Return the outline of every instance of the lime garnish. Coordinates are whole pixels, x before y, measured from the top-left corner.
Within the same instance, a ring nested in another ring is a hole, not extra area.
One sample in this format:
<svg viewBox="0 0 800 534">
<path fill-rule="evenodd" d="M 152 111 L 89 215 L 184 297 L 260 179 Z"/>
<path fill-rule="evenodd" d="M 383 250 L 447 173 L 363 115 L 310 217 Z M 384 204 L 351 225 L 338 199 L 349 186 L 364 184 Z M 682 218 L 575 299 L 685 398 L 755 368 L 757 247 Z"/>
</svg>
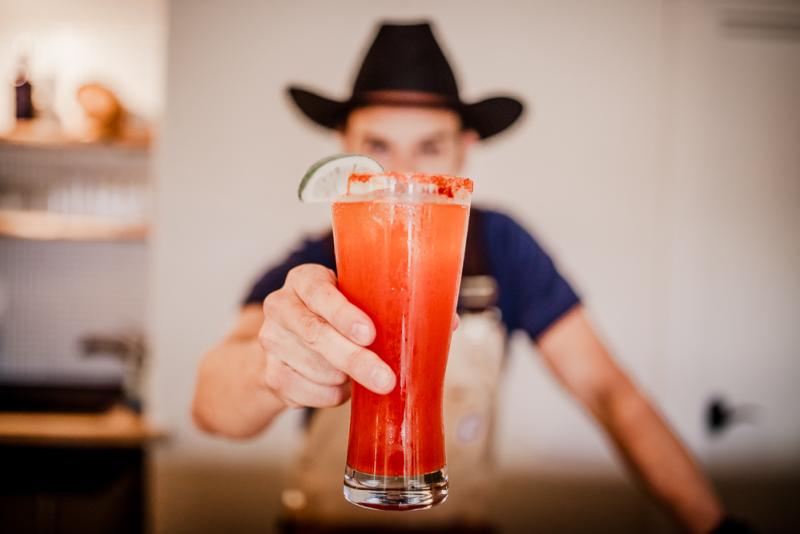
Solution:
<svg viewBox="0 0 800 534">
<path fill-rule="evenodd" d="M 347 192 L 348 180 L 352 174 L 371 173 L 378 173 L 383 172 L 382 166 L 375 160 L 366 156 L 355 154 L 339 154 L 327 157 L 314 163 L 306 173 L 300 183 L 298 191 L 299 199 L 303 202 L 324 202 L 331 201 Z"/>
</svg>

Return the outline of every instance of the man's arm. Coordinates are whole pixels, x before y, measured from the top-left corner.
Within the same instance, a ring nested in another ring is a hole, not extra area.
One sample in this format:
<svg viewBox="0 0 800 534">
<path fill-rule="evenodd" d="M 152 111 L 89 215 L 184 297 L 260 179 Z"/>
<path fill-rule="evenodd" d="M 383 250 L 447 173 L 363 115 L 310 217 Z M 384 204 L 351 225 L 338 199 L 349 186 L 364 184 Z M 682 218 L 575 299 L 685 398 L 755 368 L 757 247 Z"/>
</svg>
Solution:
<svg viewBox="0 0 800 534">
<path fill-rule="evenodd" d="M 651 404 L 617 365 L 596 335 L 580 306 L 576 306 L 544 332 L 536 342 L 545 360 L 565 388 L 576 397 L 601 425 L 630 469 L 651 494 L 691 532 L 708 533 L 722 520 L 723 510 L 709 482 L 676 436 Z"/>
<path fill-rule="evenodd" d="M 218 434 L 233 438 L 244 438 L 256 435 L 265 429 L 275 417 L 286 408 L 286 404 L 269 389 L 265 387 L 263 379 L 267 361 L 258 339 L 258 334 L 263 322 L 264 315 L 260 305 L 248 305 L 243 308 L 232 332 L 218 345 L 205 354 L 198 368 L 192 415 L 197 426 L 206 432 Z"/>
</svg>

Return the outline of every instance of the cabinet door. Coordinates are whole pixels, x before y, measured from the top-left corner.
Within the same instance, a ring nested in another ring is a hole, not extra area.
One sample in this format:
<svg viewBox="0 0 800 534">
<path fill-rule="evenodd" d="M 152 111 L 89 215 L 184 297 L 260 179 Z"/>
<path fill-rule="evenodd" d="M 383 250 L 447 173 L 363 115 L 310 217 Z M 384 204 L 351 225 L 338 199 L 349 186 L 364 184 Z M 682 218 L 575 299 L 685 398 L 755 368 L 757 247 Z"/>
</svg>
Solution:
<svg viewBox="0 0 800 534">
<path fill-rule="evenodd" d="M 47 534 L 140 534 L 144 532 L 145 512 L 144 450 L 137 448 L 112 448 L 11 445 L 3 444 L 0 451 L 0 532 Z"/>
</svg>

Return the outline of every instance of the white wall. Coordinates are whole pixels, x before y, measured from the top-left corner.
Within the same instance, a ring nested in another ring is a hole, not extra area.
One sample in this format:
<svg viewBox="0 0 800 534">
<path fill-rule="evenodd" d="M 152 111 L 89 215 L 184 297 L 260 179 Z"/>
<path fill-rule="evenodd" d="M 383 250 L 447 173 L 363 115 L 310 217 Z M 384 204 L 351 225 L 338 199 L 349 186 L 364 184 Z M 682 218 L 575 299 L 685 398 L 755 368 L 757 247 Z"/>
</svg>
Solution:
<svg viewBox="0 0 800 534">
<path fill-rule="evenodd" d="M 100 81 L 115 90 L 126 107 L 149 120 L 159 120 L 163 107 L 163 86 L 166 27 L 166 2 L 162 0 L 116 0 L 112 2 L 101 0 L 0 0 L 0 133 L 12 128 L 14 115 L 14 83 L 18 58 L 22 54 L 29 55 L 32 81 L 35 85 L 49 77 L 55 84 L 55 109 L 67 130 L 73 132 L 80 128 L 81 113 L 74 96 L 78 86 L 89 81 Z"/>
<path fill-rule="evenodd" d="M 665 304 L 669 312 L 664 330 L 666 360 L 663 374 L 665 407 L 700 454 L 723 472 L 785 472 L 787 466 L 800 464 L 800 419 L 795 415 L 800 396 L 795 382 L 800 373 L 798 320 L 800 316 L 800 163 L 800 35 L 782 33 L 780 25 L 787 13 L 747 3 L 719 4 L 719 9 L 708 9 L 703 3 L 683 3 L 675 45 L 674 112 L 672 175 L 667 197 L 670 229 L 669 290 Z M 749 405 L 753 418 L 734 426 L 720 439 L 710 439 L 698 425 L 687 424 L 712 394 L 723 395 L 732 407 Z M 758 24 L 750 24 L 748 14 L 758 8 Z"/>
<path fill-rule="evenodd" d="M 228 443 L 202 436 L 190 423 L 188 412 L 197 360 L 230 327 L 247 284 L 304 233 L 325 227 L 326 209 L 294 202 L 297 180 L 309 162 L 338 149 L 334 138 L 306 123 L 289 105 L 283 90 L 289 82 L 300 82 L 345 98 L 353 71 L 378 19 L 431 17 L 461 76 L 463 97 L 468 101 L 497 90 L 521 95 L 530 107 L 524 122 L 510 134 L 477 149 L 465 173 L 476 180 L 475 201 L 505 208 L 536 233 L 575 283 L 608 343 L 639 383 L 677 418 L 672 422 L 700 449 L 706 438 L 700 429 L 706 381 L 696 381 L 690 406 L 676 383 L 695 348 L 681 313 L 694 286 L 686 284 L 691 262 L 679 265 L 684 275 L 674 276 L 673 254 L 678 254 L 685 235 L 673 229 L 706 225 L 707 209 L 681 210 L 674 200 L 695 195 L 696 179 L 713 188 L 713 175 L 682 174 L 676 168 L 689 146 L 681 136 L 692 129 L 692 94 L 676 97 L 677 82 L 695 80 L 691 62 L 693 41 L 677 30 L 686 22 L 685 3 L 625 1 L 587 2 L 439 2 L 205 2 L 173 1 L 170 5 L 167 111 L 160 155 L 157 218 L 151 288 L 151 328 L 154 351 L 151 390 L 152 412 L 173 434 L 156 462 L 156 524 L 163 532 L 232 526 L 244 530 L 255 520 L 268 525 L 285 463 L 298 443 L 297 418 L 287 414 L 267 435 L 248 443 Z M 594 427 L 559 390 L 525 341 L 515 342 L 503 397 L 499 453 L 504 469 L 621 478 L 621 471 Z M 782 244 L 792 239 L 792 229 L 777 224 L 775 241 Z M 778 374 L 795 369 L 779 357 L 769 371 Z M 232 481 L 247 485 L 248 495 L 219 488 Z M 793 341 L 780 330 L 778 343 L 784 355 Z M 780 274 L 788 285 L 797 281 L 794 271 Z M 758 208 L 766 214 L 775 206 L 769 198 Z M 694 246 L 707 246 L 714 236 L 703 236 Z M 725 319 L 720 321 L 715 335 L 724 336 Z M 681 62 L 676 59 L 678 45 L 684 46 Z M 750 444 L 750 458 L 759 452 Z"/>
</svg>

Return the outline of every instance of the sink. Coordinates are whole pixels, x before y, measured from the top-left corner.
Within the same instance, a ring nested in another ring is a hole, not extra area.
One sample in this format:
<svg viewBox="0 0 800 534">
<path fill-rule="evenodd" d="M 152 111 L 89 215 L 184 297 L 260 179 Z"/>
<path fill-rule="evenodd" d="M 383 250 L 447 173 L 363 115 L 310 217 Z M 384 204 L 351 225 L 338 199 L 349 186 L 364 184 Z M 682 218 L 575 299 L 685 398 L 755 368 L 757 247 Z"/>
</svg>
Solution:
<svg viewBox="0 0 800 534">
<path fill-rule="evenodd" d="M 84 412 L 95 413 L 102 412 L 123 399 L 122 381 L 110 379 L 103 380 L 80 378 L 52 377 L 27 377 L 23 379 L 0 377 L 0 411 L 31 412 Z"/>
</svg>

